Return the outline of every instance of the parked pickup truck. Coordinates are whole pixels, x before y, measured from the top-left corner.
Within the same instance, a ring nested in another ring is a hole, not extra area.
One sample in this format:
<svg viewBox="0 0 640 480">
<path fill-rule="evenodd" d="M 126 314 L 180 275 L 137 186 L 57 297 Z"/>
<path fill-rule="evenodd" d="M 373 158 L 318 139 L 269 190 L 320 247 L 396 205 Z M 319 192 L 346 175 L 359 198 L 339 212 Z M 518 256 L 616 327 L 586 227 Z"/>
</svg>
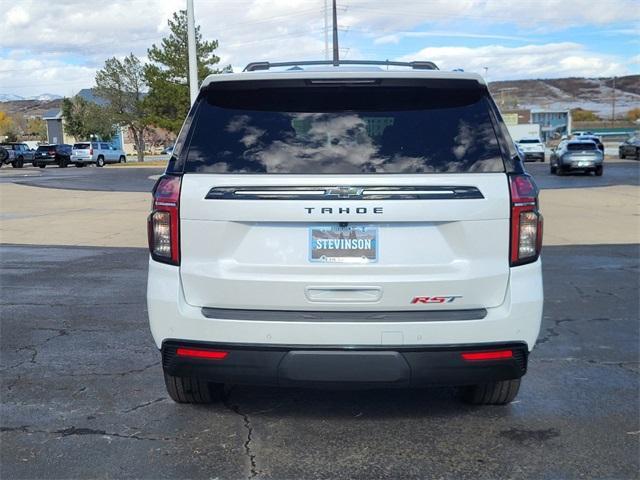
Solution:
<svg viewBox="0 0 640 480">
<path fill-rule="evenodd" d="M 8 142 L 0 144 L 0 145 L 8 154 L 7 158 L 2 161 L 2 164 L 11 164 L 15 168 L 22 168 L 25 162 L 28 163 L 33 163 L 35 156 L 35 151 L 30 149 L 25 143 L 20 143 Z"/>
</svg>

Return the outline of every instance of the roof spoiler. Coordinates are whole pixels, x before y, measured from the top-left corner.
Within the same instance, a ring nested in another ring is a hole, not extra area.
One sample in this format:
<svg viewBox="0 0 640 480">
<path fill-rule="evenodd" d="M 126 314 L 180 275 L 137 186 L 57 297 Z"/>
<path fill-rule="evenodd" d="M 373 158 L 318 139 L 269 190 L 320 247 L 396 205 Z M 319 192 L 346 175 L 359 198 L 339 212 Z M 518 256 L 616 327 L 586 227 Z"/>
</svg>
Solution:
<svg viewBox="0 0 640 480">
<path fill-rule="evenodd" d="M 413 69 L 432 70 L 438 70 L 437 65 L 430 61 L 414 61 L 410 62 L 392 61 L 387 60 L 383 61 L 369 60 L 339 60 L 338 65 L 363 65 L 386 66 L 396 66 L 409 67 Z M 278 67 L 294 67 L 318 65 L 325 65 L 336 66 L 333 60 L 313 60 L 309 61 L 285 62 L 253 62 L 248 64 L 243 71 L 248 72 L 254 71 L 269 70 Z"/>
</svg>

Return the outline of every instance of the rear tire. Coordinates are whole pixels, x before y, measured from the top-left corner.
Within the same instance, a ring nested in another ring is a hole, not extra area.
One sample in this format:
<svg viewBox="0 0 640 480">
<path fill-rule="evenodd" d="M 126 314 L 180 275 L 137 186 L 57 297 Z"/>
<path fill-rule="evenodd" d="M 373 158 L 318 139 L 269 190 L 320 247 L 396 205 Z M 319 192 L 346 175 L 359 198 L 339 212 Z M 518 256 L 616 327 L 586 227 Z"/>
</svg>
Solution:
<svg viewBox="0 0 640 480">
<path fill-rule="evenodd" d="M 104 167 L 105 163 L 104 157 L 100 156 L 99 156 L 96 161 L 96 166 L 99 167 Z"/>
<path fill-rule="evenodd" d="M 554 175 L 557 174 L 557 167 L 552 165 L 550 167 L 550 174 Z"/>
<path fill-rule="evenodd" d="M 124 156 L 120 156 L 119 161 L 119 163 L 126 163 L 126 157 Z"/>
<path fill-rule="evenodd" d="M 594 172 L 596 176 L 602 176 L 603 174 L 603 166 L 598 166 L 597 168 L 596 166 L 595 172 Z"/>
<path fill-rule="evenodd" d="M 18 158 L 18 159 L 13 162 L 12 163 L 12 167 L 15 168 L 23 168 L 24 162 L 23 158 L 21 157 Z"/>
<path fill-rule="evenodd" d="M 220 400 L 222 397 L 224 386 L 221 384 L 208 382 L 197 378 L 173 376 L 165 372 L 164 376 L 166 388 L 169 395 L 175 402 L 180 403 L 205 404 L 214 402 Z"/>
<path fill-rule="evenodd" d="M 462 393 L 462 397 L 465 402 L 476 405 L 504 405 L 509 403 L 514 400 L 518 393 L 521 381 L 519 377 L 518 379 L 508 380 L 491 383 L 472 386 L 465 388 Z"/>
</svg>

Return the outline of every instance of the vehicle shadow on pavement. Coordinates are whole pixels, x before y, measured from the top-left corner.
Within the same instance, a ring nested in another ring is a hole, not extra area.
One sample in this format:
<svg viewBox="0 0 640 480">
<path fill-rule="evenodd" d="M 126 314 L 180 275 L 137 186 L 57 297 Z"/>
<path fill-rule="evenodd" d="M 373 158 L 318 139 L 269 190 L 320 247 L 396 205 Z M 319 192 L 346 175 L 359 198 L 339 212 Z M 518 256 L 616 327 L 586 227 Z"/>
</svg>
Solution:
<svg viewBox="0 0 640 480">
<path fill-rule="evenodd" d="M 270 413 L 282 417 L 298 417 L 330 419 L 336 420 L 362 417 L 375 418 L 409 418 L 458 416 L 467 412 L 483 409 L 464 403 L 458 396 L 458 388 L 434 388 L 335 389 L 276 387 L 231 386 L 226 392 L 224 403 L 228 407 L 238 409 L 248 415 L 253 415 Z M 506 407 L 496 407 L 506 412 L 510 410 Z"/>
</svg>

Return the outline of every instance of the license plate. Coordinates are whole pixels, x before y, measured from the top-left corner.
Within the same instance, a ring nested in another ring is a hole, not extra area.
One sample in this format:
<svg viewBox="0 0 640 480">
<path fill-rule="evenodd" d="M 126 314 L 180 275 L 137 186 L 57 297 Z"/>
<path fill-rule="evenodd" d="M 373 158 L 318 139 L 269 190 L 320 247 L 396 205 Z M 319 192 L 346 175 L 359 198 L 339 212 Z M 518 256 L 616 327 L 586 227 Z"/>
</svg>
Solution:
<svg viewBox="0 0 640 480">
<path fill-rule="evenodd" d="M 309 228 L 309 237 L 310 247 L 309 258 L 310 262 L 333 263 L 370 263 L 377 262 L 378 244 L 378 230 L 376 226 L 364 225 L 362 226 L 314 226 Z"/>
</svg>

